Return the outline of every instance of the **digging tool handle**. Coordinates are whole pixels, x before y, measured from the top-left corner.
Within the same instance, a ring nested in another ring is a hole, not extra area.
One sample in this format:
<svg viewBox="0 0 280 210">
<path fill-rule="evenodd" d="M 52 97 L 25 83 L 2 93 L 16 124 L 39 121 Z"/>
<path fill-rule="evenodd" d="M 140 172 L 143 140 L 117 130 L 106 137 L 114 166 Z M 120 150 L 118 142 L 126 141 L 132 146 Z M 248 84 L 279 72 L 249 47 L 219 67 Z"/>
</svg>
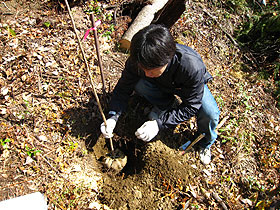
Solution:
<svg viewBox="0 0 280 210">
<path fill-rule="evenodd" d="M 187 154 L 186 153 L 191 147 L 202 139 L 205 135 L 206 134 L 200 134 L 193 142 L 189 143 L 190 141 L 185 144 L 187 144 L 186 148 L 182 151 L 181 155 Z"/>
<path fill-rule="evenodd" d="M 195 144 L 202 139 L 205 135 L 206 134 L 200 134 L 189 146 L 184 150 L 187 151 Z"/>
<path fill-rule="evenodd" d="M 92 74 L 91 74 L 87 60 L 82 46 L 81 42 L 79 38 L 75 24 L 73 17 L 71 13 L 71 11 L 70 7 L 68 3 L 68 0 L 65 0 L 66 5 L 68 10 L 68 12 L 70 16 L 74 31 L 76 35 L 83 58 L 83 59 L 85 63 L 88 74 L 90 78 L 90 82 L 93 90 L 94 95 L 98 105 L 98 107 L 100 111 L 102 118 L 104 122 L 105 126 L 107 126 L 107 123 L 106 118 L 102 109 L 100 101 L 98 96 L 96 90 L 93 80 Z M 110 142 L 111 150 L 114 151 L 113 142 L 112 143 L 112 138 L 110 138 Z"/>
<path fill-rule="evenodd" d="M 101 77 L 103 85 L 103 94 L 107 95 L 106 94 L 106 89 L 103 71 L 103 69 L 100 53 L 99 47 L 99 43 L 97 34 L 97 30 L 93 30 L 94 32 L 94 36 L 96 51 L 98 60 L 98 64 L 100 69 Z M 92 13 L 90 17 L 92 23 L 92 27 L 95 28 L 95 23 L 94 16 Z"/>
</svg>

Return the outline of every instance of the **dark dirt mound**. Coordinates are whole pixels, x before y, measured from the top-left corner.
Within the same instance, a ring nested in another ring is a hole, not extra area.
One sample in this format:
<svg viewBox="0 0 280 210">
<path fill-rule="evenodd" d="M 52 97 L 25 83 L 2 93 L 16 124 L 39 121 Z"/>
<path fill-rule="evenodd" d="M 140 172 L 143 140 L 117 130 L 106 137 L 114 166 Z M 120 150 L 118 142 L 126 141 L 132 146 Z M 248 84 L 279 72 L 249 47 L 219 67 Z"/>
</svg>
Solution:
<svg viewBox="0 0 280 210">
<path fill-rule="evenodd" d="M 146 145 L 138 161 L 134 162 L 130 161 L 130 164 L 139 164 L 139 161 L 143 162 L 142 168 L 138 173 L 126 175 L 126 171 L 117 175 L 106 175 L 104 179 L 104 185 L 101 200 L 114 209 L 175 209 L 180 207 L 180 204 L 184 199 L 185 201 L 191 197 L 190 186 L 196 182 L 195 180 L 201 172 L 193 165 L 189 163 L 195 162 L 194 158 L 189 155 L 181 156 L 178 151 L 168 147 L 159 140 L 156 140 Z"/>
<path fill-rule="evenodd" d="M 99 198 L 110 207 L 114 209 L 175 209 L 180 207 L 184 202 L 192 197 L 191 187 L 196 181 L 201 173 L 200 164 L 195 152 L 189 152 L 182 156 L 178 150 L 179 146 L 186 142 L 187 131 L 185 134 L 173 132 L 171 129 L 160 133 L 154 141 L 147 143 L 138 140 L 134 135 L 135 130 L 145 121 L 147 117 L 143 112 L 148 105 L 143 98 L 136 95 L 129 101 L 130 107 L 128 111 L 118 122 L 118 126 L 116 129 L 116 133 L 113 139 L 116 147 L 121 149 L 128 157 L 128 162 L 125 168 L 118 174 L 103 168 L 104 182 L 102 193 Z M 107 153 L 110 152 L 108 142 L 101 136 L 94 146 L 93 151 L 98 160 Z M 187 124 L 178 126 L 178 128 L 183 126 L 187 127 Z"/>
<path fill-rule="evenodd" d="M 150 106 L 142 97 L 135 95 L 129 100 L 129 110 L 120 117 L 113 139 L 114 147 L 120 149 L 128 158 L 127 164 L 122 171 L 118 173 L 110 170 L 103 166 L 102 161 L 99 161 L 99 167 L 104 181 L 102 191 L 100 198 L 103 203 L 114 209 L 173 209 L 179 206 L 182 199 L 189 199 L 190 195 L 189 186 L 193 184 L 199 172 L 196 165 L 199 163 L 193 153 L 188 153 L 183 156 L 179 154 L 178 148 L 186 139 L 185 135 L 176 133 L 171 130 L 160 133 L 154 141 L 147 143 L 142 142 L 135 137 L 134 132 L 147 118 L 144 109 Z M 109 141 L 100 136 L 92 148 L 95 159 L 100 160 L 110 151 Z"/>
</svg>

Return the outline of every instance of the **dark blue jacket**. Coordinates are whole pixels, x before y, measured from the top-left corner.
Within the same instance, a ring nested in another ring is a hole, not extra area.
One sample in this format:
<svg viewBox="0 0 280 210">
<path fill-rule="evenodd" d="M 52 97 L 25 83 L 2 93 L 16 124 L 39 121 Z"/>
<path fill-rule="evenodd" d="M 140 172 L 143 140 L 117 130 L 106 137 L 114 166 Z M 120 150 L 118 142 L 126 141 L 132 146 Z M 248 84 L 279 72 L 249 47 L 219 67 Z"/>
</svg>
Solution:
<svg viewBox="0 0 280 210">
<path fill-rule="evenodd" d="M 201 106 L 202 97 L 203 97 L 204 86 L 212 77 L 208 72 L 199 54 L 189 47 L 178 44 L 176 46 L 176 51 L 174 56 L 161 76 L 156 78 L 150 78 L 146 77 L 143 71 L 139 68 L 137 64 L 133 62 L 131 58 L 128 58 L 121 77 L 118 82 L 113 92 L 113 94 L 109 109 L 116 112 L 119 116 L 126 109 L 128 100 L 133 91 L 136 84 L 140 78 L 147 80 L 157 85 L 162 91 L 176 95 L 180 97 L 183 103 L 177 108 L 168 110 L 161 118 L 157 120 L 160 129 L 175 126 L 180 123 L 189 119 L 196 114 Z"/>
</svg>

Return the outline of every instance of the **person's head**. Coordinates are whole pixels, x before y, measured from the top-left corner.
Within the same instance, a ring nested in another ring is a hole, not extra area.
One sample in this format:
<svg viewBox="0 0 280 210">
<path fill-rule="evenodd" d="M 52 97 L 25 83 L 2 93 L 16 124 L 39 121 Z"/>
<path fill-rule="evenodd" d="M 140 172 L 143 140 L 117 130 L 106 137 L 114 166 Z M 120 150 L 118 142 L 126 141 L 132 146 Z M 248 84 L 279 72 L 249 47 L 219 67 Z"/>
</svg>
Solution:
<svg viewBox="0 0 280 210">
<path fill-rule="evenodd" d="M 153 24 L 144 28 L 135 34 L 132 39 L 130 49 L 130 54 L 132 58 L 136 61 L 141 69 L 143 69 L 147 77 L 159 77 L 164 71 L 167 65 L 174 56 L 176 47 L 175 42 L 172 36 L 167 28 L 162 25 L 157 25 Z"/>
</svg>

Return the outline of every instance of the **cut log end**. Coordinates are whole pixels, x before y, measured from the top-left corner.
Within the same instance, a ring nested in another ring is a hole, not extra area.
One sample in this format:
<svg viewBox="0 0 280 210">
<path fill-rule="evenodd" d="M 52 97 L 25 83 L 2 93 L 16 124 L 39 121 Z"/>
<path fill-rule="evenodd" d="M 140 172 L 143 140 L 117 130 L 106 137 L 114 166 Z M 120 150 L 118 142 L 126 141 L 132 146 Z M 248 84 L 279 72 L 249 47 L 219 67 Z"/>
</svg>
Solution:
<svg viewBox="0 0 280 210">
<path fill-rule="evenodd" d="M 120 40 L 119 44 L 120 42 L 120 49 L 126 51 L 128 51 L 130 48 L 131 42 L 129 40 L 124 39 Z"/>
</svg>

